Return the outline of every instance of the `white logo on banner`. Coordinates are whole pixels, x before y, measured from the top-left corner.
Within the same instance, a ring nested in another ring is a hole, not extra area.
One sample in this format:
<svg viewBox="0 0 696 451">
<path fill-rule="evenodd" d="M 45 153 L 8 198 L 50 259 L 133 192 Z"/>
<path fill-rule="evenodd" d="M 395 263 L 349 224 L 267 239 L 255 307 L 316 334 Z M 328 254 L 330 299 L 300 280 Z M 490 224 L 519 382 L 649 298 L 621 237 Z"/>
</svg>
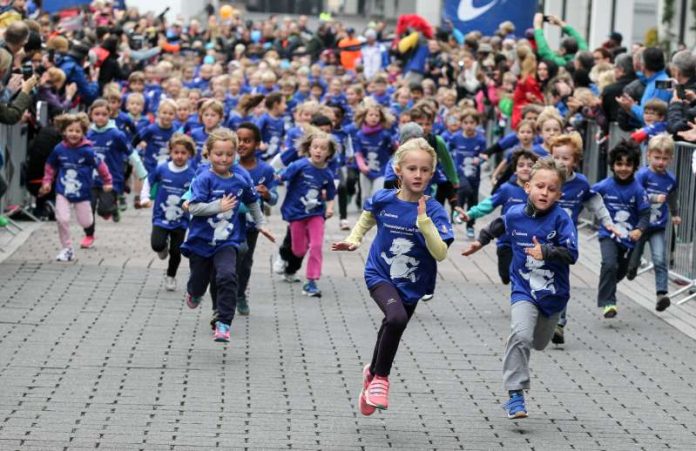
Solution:
<svg viewBox="0 0 696 451">
<path fill-rule="evenodd" d="M 459 4 L 458 10 L 457 14 L 459 19 L 464 22 L 473 20 L 479 17 L 495 6 L 499 0 L 495 0 L 488 4 L 487 5 L 478 7 L 474 6 L 474 0 L 461 0 Z"/>
</svg>

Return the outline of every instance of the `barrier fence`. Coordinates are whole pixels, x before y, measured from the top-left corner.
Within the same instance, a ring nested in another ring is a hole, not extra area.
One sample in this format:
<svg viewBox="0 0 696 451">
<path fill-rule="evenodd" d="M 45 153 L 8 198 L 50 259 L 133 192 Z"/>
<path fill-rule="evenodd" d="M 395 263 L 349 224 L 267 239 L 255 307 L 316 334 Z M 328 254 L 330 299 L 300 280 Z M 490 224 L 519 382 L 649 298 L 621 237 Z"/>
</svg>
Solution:
<svg viewBox="0 0 696 451">
<path fill-rule="evenodd" d="M 678 179 L 677 196 L 682 223 L 678 226 L 666 228 L 666 241 L 668 252 L 667 260 L 671 278 L 684 286 L 669 294 L 671 298 L 677 298 L 685 294 L 688 295 L 676 303 L 681 304 L 696 298 L 696 260 L 694 256 L 696 252 L 696 169 L 694 157 L 696 145 L 677 141 L 671 170 Z M 612 173 L 608 165 L 608 153 L 616 144 L 629 137 L 630 133 L 621 130 L 616 123 L 610 123 L 608 136 L 600 138 L 600 127 L 591 120 L 587 125 L 583 138 L 584 143 L 582 171 L 592 185 Z M 649 264 L 651 255 L 646 247 L 643 257 Z M 648 271 L 653 268 L 651 263 L 640 272 Z M 593 220 L 586 216 L 582 219 L 585 224 Z"/>
<path fill-rule="evenodd" d="M 21 174 L 23 165 L 27 157 L 27 143 L 26 126 L 19 124 L 14 126 L 0 125 L 0 151 L 4 164 L 0 171 L 7 185 L 7 191 L 0 199 L 0 216 L 15 209 L 23 209 L 26 201 L 31 197 L 23 185 Z M 9 218 L 3 217 L 3 229 L 13 234 L 21 230 L 21 226 Z"/>
</svg>

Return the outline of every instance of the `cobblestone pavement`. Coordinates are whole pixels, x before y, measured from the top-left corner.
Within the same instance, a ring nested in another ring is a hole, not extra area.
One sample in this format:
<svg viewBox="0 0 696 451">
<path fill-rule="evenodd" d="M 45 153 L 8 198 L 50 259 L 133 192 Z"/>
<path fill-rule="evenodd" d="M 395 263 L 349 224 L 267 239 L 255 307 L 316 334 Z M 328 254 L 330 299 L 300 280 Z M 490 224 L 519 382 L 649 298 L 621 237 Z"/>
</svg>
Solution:
<svg viewBox="0 0 696 451">
<path fill-rule="evenodd" d="M 441 264 L 436 299 L 420 305 L 404 336 L 393 370 L 390 410 L 363 418 L 356 408 L 363 364 L 370 357 L 380 316 L 363 283 L 362 270 L 367 247 L 354 254 L 326 254 L 321 300 L 303 297 L 300 284 L 288 284 L 269 274 L 272 246 L 261 237 L 250 290 L 251 316 L 235 318 L 229 346 L 211 341 L 209 302 L 194 312 L 184 306 L 181 290 L 175 293 L 163 291 L 163 265 L 149 249 L 149 212 L 129 210 L 120 224 L 98 222 L 96 248 L 78 251 L 77 262 L 63 265 L 52 261 L 58 250 L 55 224 L 45 224 L 0 267 L 0 450 L 8 449 L 243 449 L 571 449 L 694 449 L 696 438 L 695 341 L 626 296 L 620 297 L 619 316 L 613 321 L 602 320 L 594 303 L 597 261 L 588 259 L 573 268 L 573 291 L 566 345 L 532 353 L 533 386 L 529 396 L 530 419 L 508 421 L 502 412 L 501 358 L 508 327 L 508 288 L 498 283 L 493 246 L 469 260 L 459 255 L 464 240 L 461 228 L 447 262 Z M 327 241 L 342 237 L 335 219 L 327 225 Z M 595 256 L 597 243 L 583 237 L 580 250 Z M 187 273 L 185 259 L 178 282 L 183 288 Z M 274 227 L 280 235 L 283 227 L 274 216 Z"/>
</svg>

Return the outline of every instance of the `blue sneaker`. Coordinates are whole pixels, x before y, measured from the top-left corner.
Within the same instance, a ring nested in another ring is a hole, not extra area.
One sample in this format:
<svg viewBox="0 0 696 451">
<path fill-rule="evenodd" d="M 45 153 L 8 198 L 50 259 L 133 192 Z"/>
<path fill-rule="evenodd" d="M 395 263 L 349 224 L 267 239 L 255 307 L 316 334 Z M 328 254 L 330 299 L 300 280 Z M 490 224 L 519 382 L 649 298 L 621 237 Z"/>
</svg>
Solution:
<svg viewBox="0 0 696 451">
<path fill-rule="evenodd" d="M 226 343 L 230 341 L 230 326 L 217 320 L 214 335 L 214 342 L 222 342 Z"/>
<path fill-rule="evenodd" d="M 520 393 L 512 394 L 510 398 L 502 407 L 506 412 L 509 419 L 517 419 L 526 418 L 528 415 L 527 410 L 525 404 L 524 395 Z"/>
<path fill-rule="evenodd" d="M 302 290 L 303 294 L 310 297 L 321 297 L 322 295 L 321 291 L 318 288 L 315 281 L 314 280 L 310 280 L 303 286 Z"/>
<path fill-rule="evenodd" d="M 475 229 L 472 227 L 467 227 L 466 234 L 469 239 L 474 239 L 475 237 Z"/>
</svg>

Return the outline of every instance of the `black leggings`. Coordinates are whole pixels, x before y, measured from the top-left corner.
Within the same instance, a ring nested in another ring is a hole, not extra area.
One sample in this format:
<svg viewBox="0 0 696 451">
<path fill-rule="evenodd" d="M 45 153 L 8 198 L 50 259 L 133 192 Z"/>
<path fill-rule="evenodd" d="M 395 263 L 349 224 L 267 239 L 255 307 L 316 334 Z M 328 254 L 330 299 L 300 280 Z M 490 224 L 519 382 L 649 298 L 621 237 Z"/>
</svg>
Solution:
<svg viewBox="0 0 696 451">
<path fill-rule="evenodd" d="M 502 282 L 506 285 L 510 283 L 510 267 L 513 259 L 512 248 L 509 246 L 499 246 L 496 251 L 498 259 L 498 271 Z"/>
<path fill-rule="evenodd" d="M 435 196 L 435 199 L 444 206 L 446 206 L 445 202 L 449 201 L 451 207 L 454 208 L 457 204 L 457 192 L 454 187 L 454 186 L 450 181 L 446 181 L 439 184 L 437 184 L 437 188 Z"/>
<path fill-rule="evenodd" d="M 292 251 L 292 240 L 290 228 L 288 225 L 285 237 L 282 244 L 279 249 L 280 256 L 287 264 L 285 271 L 285 273 L 290 275 L 294 274 L 302 267 L 303 257 L 297 257 Z"/>
<path fill-rule="evenodd" d="M 394 286 L 388 283 L 381 283 L 369 290 L 370 294 L 385 315 L 378 333 L 370 369 L 371 374 L 385 377 L 389 375 L 402 335 L 409 321 L 415 310 L 417 303 L 405 304 Z"/>
<path fill-rule="evenodd" d="M 348 209 L 348 203 L 349 197 L 355 194 L 358 177 L 355 170 L 348 168 L 343 168 L 341 171 L 339 184 L 337 189 L 337 193 L 339 209 L 339 219 L 347 219 Z"/>
<path fill-rule="evenodd" d="M 151 236 L 151 248 L 156 252 L 161 252 L 167 247 L 167 239 L 169 239 L 169 259 L 168 263 L 167 276 L 171 277 L 175 277 L 181 261 L 181 254 L 180 247 L 184 240 L 186 232 L 186 229 L 167 229 L 154 225 L 153 226 Z"/>
<path fill-rule="evenodd" d="M 93 221 L 91 226 L 84 229 L 85 235 L 89 236 L 93 236 L 95 232 L 96 215 L 106 218 L 116 213 L 118 209 L 117 193 L 114 191 L 106 192 L 100 187 L 93 187 L 91 190 L 91 204 L 93 216 Z"/>
</svg>

